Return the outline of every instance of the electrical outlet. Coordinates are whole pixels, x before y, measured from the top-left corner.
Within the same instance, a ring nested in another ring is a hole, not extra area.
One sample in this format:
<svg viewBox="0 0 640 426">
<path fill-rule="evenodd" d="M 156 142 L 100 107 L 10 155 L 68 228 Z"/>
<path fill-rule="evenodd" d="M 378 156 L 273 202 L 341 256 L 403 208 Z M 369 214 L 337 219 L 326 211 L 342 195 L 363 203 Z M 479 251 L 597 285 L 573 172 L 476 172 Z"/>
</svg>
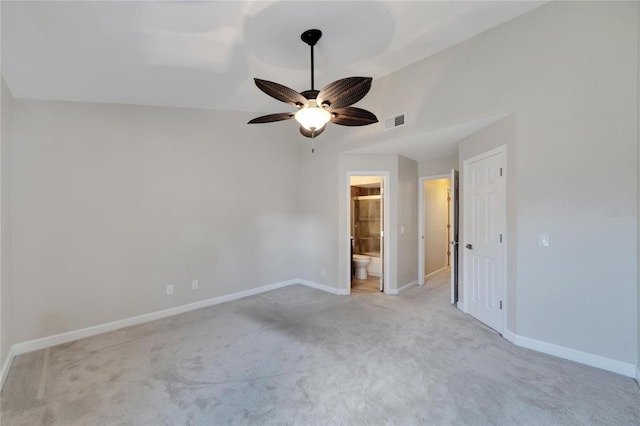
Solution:
<svg viewBox="0 0 640 426">
<path fill-rule="evenodd" d="M 166 290 L 166 294 L 168 295 L 172 295 L 174 292 L 174 286 L 172 285 L 167 285 Z"/>
<path fill-rule="evenodd" d="M 192 280 L 192 284 L 191 286 L 192 290 L 195 290 L 199 288 L 199 284 L 198 280 Z"/>
</svg>

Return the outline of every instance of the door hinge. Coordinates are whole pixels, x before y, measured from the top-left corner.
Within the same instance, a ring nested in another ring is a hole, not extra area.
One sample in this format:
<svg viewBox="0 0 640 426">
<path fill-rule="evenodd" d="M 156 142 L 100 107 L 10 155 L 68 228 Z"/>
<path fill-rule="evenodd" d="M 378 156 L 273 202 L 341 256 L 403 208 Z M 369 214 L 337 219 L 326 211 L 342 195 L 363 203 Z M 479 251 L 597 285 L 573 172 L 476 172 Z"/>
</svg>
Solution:
<svg viewBox="0 0 640 426">
<path fill-rule="evenodd" d="M 380 233 L 380 237 L 383 238 L 384 236 L 384 231 L 381 230 Z"/>
<path fill-rule="evenodd" d="M 500 176 L 503 176 L 503 169 L 501 166 L 500 171 Z"/>
<path fill-rule="evenodd" d="M 503 308 L 503 302 L 501 299 L 499 302 L 499 309 L 502 310 Z"/>
<path fill-rule="evenodd" d="M 499 241 L 501 244 L 503 240 L 503 236 L 501 233 L 499 236 Z"/>
</svg>

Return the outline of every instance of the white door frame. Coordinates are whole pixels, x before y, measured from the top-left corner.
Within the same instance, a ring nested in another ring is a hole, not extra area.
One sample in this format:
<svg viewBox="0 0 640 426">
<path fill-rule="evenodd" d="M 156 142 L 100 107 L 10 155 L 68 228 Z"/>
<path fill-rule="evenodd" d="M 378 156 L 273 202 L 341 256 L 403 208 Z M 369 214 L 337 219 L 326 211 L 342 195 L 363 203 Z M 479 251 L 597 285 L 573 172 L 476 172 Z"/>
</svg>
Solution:
<svg viewBox="0 0 640 426">
<path fill-rule="evenodd" d="M 425 181 L 442 179 L 447 178 L 451 178 L 451 173 L 446 174 L 434 175 L 419 178 L 418 191 L 418 255 L 418 285 L 424 285 L 425 281 L 424 279 L 425 265 L 425 257 L 424 240 L 425 232 L 424 189 L 424 185 Z"/>
<path fill-rule="evenodd" d="M 383 282 L 385 294 L 391 294 L 389 286 L 390 260 L 390 239 L 389 237 L 391 228 L 389 223 L 390 217 L 390 171 L 347 171 L 345 194 L 346 198 L 347 214 L 351 216 L 351 188 L 350 181 L 352 176 L 381 176 L 383 180 L 384 193 L 382 195 L 384 205 L 383 208 L 383 230 L 384 234 L 383 241 Z M 351 294 L 351 268 L 348 266 L 346 276 L 347 290 L 347 295 Z M 345 235 L 350 238 L 351 234 L 351 222 L 350 217 L 346 220 L 347 226 Z M 348 250 L 348 265 L 351 265 L 351 251 Z M 348 243 L 351 244 L 350 239 Z"/>
<path fill-rule="evenodd" d="M 468 313 L 468 307 L 466 303 L 469 292 L 468 284 L 465 278 L 468 272 L 467 267 L 468 263 L 466 258 L 467 252 L 464 248 L 463 240 L 468 233 L 470 224 L 467 221 L 464 212 L 465 205 L 466 185 L 465 186 L 469 164 L 500 153 L 503 153 L 503 175 L 505 179 L 505 192 L 504 215 L 505 221 L 503 235 L 503 271 L 504 275 L 503 284 L 503 296 L 504 300 L 502 320 L 502 335 L 507 331 L 507 321 L 509 306 L 508 302 L 509 298 L 507 281 L 508 273 L 508 261 L 507 257 L 508 249 L 508 183 L 507 156 L 507 145 L 500 146 L 470 158 L 464 159 L 463 164 L 461 182 L 461 190 L 459 195 L 461 203 L 459 214 L 461 218 L 461 235 L 460 242 L 459 261 L 462 266 L 462 274 L 458 276 L 462 278 L 462 301 L 458 300 L 458 306 L 463 312 Z"/>
</svg>

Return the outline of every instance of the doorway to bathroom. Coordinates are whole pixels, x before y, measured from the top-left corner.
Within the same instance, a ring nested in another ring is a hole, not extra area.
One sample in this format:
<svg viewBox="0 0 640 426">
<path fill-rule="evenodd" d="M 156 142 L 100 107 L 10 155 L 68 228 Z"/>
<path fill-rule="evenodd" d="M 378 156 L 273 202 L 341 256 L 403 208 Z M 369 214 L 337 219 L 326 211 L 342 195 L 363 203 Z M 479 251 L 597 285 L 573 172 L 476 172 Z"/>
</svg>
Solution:
<svg viewBox="0 0 640 426">
<path fill-rule="evenodd" d="M 384 264 L 385 248 L 384 228 L 385 224 L 385 176 L 379 175 L 350 175 L 349 180 L 351 260 L 350 277 L 352 292 L 385 292 L 385 268 Z"/>
</svg>

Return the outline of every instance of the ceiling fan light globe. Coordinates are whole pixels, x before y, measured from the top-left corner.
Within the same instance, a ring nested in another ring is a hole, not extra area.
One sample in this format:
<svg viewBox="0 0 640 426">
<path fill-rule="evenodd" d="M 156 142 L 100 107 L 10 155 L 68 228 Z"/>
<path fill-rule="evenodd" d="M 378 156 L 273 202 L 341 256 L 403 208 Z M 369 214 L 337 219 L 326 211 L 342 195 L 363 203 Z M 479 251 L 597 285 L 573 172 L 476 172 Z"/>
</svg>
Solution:
<svg viewBox="0 0 640 426">
<path fill-rule="evenodd" d="M 316 107 L 309 107 L 298 110 L 295 115 L 295 119 L 299 122 L 301 126 L 310 131 L 318 130 L 324 127 L 326 123 L 330 121 L 332 116 L 329 112 L 322 108 Z"/>
</svg>

